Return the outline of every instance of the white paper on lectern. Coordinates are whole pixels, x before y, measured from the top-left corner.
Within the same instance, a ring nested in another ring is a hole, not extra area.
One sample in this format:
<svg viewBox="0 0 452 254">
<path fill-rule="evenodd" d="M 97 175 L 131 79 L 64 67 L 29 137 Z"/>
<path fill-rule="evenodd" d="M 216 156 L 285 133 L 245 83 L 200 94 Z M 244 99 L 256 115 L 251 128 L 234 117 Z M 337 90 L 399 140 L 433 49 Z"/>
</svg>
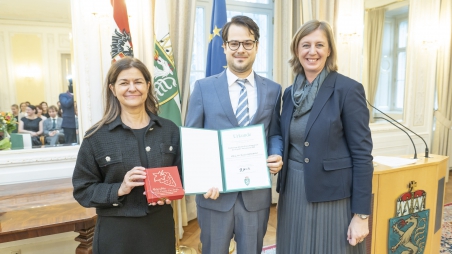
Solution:
<svg viewBox="0 0 452 254">
<path fill-rule="evenodd" d="M 412 159 L 396 157 L 380 156 L 375 156 L 373 159 L 374 162 L 382 164 L 387 166 L 394 167 L 398 167 L 416 163 L 417 161 L 417 159 Z"/>
<path fill-rule="evenodd" d="M 266 161 L 267 156 L 266 151 L 264 134 L 261 126 L 250 126 L 250 127 L 225 130 L 220 132 L 223 151 L 223 158 L 224 166 L 223 171 L 225 179 L 225 187 L 228 191 L 262 187 L 271 185 L 270 181 L 269 172 Z"/>
<path fill-rule="evenodd" d="M 222 174 L 222 170 L 219 147 L 218 134 L 217 130 L 211 130 L 191 128 L 185 128 L 181 127 L 181 147 L 183 162 L 183 175 L 184 189 L 186 194 L 204 193 L 213 187 L 217 187 L 219 191 L 223 191 Z"/>
</svg>

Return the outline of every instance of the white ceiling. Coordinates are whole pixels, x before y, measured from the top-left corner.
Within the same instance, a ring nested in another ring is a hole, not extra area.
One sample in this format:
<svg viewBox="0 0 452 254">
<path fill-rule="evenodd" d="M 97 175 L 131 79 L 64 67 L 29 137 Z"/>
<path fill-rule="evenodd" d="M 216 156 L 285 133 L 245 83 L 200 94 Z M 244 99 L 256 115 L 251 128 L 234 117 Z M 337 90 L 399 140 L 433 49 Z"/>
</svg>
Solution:
<svg viewBox="0 0 452 254">
<path fill-rule="evenodd" d="M 0 19 L 13 20 L 36 21 L 44 22 L 61 23 L 71 24 L 71 19 L 70 0 L 0 0 Z"/>
</svg>

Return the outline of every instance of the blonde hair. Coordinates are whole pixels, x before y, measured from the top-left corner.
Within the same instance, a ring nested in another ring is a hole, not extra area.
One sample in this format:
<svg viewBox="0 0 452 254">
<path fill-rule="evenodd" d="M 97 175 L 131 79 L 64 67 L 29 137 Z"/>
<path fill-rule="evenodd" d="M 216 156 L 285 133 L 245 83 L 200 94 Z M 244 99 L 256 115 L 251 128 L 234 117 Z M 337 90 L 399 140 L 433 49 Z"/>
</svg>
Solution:
<svg viewBox="0 0 452 254">
<path fill-rule="evenodd" d="M 323 21 L 314 20 L 310 20 L 302 25 L 298 30 L 294 36 L 291 43 L 290 48 L 292 57 L 289 61 L 289 63 L 292 68 L 294 73 L 299 74 L 304 74 L 304 70 L 299 60 L 298 55 L 298 46 L 302 38 L 310 34 L 318 29 L 324 33 L 327 39 L 329 48 L 330 50 L 330 54 L 327 58 L 325 65 L 330 72 L 338 70 L 337 63 L 337 52 L 334 37 L 332 30 L 330 26 L 327 22 Z"/>
<path fill-rule="evenodd" d="M 149 71 L 145 65 L 139 60 L 135 58 L 129 57 L 125 57 L 113 63 L 109 70 L 105 81 L 103 90 L 104 94 L 105 108 L 104 115 L 102 119 L 91 127 L 87 132 L 85 138 L 87 138 L 94 134 L 98 130 L 105 124 L 108 124 L 114 121 L 121 113 L 121 106 L 119 100 L 115 97 L 113 93 L 109 87 L 110 83 L 113 87 L 120 73 L 125 70 L 129 69 L 134 68 L 138 69 L 143 75 L 145 79 L 146 84 L 150 84 L 148 91 L 146 100 L 145 105 L 146 110 L 156 114 L 158 113 L 158 102 L 157 98 L 153 95 L 153 88 L 152 77 Z"/>
</svg>

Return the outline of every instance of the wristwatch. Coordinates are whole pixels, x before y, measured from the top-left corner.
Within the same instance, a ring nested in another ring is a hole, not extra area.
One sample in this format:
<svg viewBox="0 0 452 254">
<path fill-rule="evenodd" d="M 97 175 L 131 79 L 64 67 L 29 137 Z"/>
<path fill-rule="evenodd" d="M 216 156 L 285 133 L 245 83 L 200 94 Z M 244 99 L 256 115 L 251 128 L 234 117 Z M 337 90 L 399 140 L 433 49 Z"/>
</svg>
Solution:
<svg viewBox="0 0 452 254">
<path fill-rule="evenodd" d="M 369 215 L 359 214 L 355 214 L 355 215 L 364 220 L 367 219 L 368 219 Z"/>
</svg>

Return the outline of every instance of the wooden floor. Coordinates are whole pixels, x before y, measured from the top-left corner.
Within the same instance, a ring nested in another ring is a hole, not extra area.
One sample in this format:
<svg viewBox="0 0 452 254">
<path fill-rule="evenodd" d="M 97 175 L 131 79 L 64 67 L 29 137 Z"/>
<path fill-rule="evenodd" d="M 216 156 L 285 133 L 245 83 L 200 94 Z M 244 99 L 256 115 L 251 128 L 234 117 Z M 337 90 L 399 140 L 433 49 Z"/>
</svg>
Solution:
<svg viewBox="0 0 452 254">
<path fill-rule="evenodd" d="M 193 249 L 198 250 L 198 245 L 200 241 L 199 239 L 200 235 L 200 230 L 196 219 L 189 222 L 188 226 L 184 227 L 184 234 L 183 238 L 180 242 L 180 245 L 195 248 Z M 272 205 L 270 212 L 270 216 L 268 225 L 267 232 L 264 239 L 264 246 L 271 245 L 276 243 L 276 227 L 277 223 L 276 210 L 276 205 Z M 445 204 L 452 203 L 452 173 L 446 185 Z"/>
</svg>

